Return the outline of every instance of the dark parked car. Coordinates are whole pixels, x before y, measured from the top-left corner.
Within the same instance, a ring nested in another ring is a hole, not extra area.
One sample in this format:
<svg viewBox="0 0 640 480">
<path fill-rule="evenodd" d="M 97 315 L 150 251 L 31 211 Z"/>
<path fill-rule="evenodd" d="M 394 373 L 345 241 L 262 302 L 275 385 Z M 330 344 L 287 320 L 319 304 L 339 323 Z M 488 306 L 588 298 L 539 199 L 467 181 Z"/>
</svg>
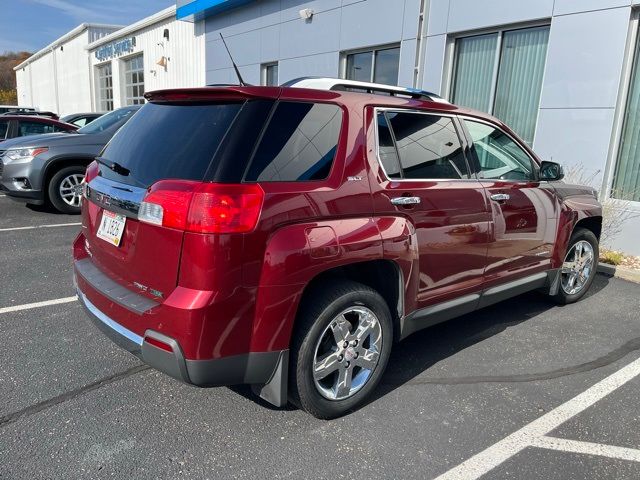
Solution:
<svg viewBox="0 0 640 480">
<path fill-rule="evenodd" d="M 79 113 L 67 115 L 62 117 L 61 121 L 75 125 L 79 127 L 83 127 L 103 115 L 104 115 L 104 112 L 90 112 L 88 113 Z"/>
<path fill-rule="evenodd" d="M 0 142 L 17 137 L 42 134 L 64 132 L 74 132 L 79 128 L 71 124 L 45 117 L 29 115 L 4 114 L 0 116 Z"/>
<path fill-rule="evenodd" d="M 11 112 L 24 112 L 32 114 L 36 113 L 37 111 L 35 108 L 31 107 L 22 107 L 14 105 L 0 105 L 0 114 Z"/>
<path fill-rule="evenodd" d="M 536 288 L 560 303 L 574 303 L 586 293 L 595 275 L 603 211 L 592 188 L 563 184 L 561 166 L 543 161 L 501 121 L 482 113 L 457 107 L 428 92 L 332 79 L 305 79 L 284 87 L 229 87 L 157 91 L 144 95 L 148 101 L 88 168 L 82 210 L 82 228 L 73 245 L 75 279 L 80 300 L 95 323 L 115 341 L 148 364 L 184 382 L 200 386 L 250 384 L 261 397 L 279 407 L 290 401 L 321 419 L 335 417 L 355 408 L 371 394 L 387 365 L 392 345 L 419 330 Z"/>
<path fill-rule="evenodd" d="M 80 186 L 87 166 L 100 152 L 104 146 L 116 132 L 140 107 L 132 106 L 118 109 L 106 115 L 73 133 L 55 133 L 31 136 L 26 138 L 16 138 L 0 143 L 0 189 L 11 198 L 33 204 L 42 204 L 48 201 L 58 210 L 65 213 L 80 213 Z"/>
</svg>

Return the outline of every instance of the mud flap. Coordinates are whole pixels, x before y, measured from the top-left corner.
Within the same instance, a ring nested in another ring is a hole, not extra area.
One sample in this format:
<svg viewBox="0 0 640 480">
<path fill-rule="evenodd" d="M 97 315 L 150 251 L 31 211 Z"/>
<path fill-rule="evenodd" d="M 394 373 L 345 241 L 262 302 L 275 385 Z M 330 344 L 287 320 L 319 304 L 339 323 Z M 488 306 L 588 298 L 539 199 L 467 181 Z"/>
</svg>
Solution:
<svg viewBox="0 0 640 480">
<path fill-rule="evenodd" d="M 252 390 L 264 400 L 277 407 L 283 407 L 287 404 L 288 400 L 287 396 L 288 392 L 287 388 L 288 384 L 288 363 L 289 351 L 287 350 L 281 352 L 277 365 L 271 377 L 267 383 L 263 385 L 252 385 Z"/>
</svg>

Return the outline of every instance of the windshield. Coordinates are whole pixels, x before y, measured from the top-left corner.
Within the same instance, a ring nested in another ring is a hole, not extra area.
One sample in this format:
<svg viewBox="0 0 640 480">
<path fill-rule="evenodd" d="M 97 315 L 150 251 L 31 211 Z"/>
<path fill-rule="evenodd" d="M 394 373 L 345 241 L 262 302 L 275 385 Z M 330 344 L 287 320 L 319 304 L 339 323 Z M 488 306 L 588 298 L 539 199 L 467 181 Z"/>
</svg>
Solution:
<svg viewBox="0 0 640 480">
<path fill-rule="evenodd" d="M 112 126 L 118 123 L 121 123 L 137 111 L 138 107 L 129 107 L 115 110 L 100 117 L 89 124 L 77 130 L 77 133 L 86 134 L 93 134 L 102 132 L 108 129 Z"/>
</svg>

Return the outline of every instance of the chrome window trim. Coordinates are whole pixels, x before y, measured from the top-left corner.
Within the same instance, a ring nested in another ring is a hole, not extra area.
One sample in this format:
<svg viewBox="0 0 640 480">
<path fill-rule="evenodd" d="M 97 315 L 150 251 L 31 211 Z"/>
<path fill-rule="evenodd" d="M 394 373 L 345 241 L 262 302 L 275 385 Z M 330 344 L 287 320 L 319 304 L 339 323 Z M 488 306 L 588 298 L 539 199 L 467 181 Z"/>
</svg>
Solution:
<svg viewBox="0 0 640 480">
<path fill-rule="evenodd" d="M 465 160 L 470 178 L 456 179 L 430 178 L 409 179 L 401 178 L 396 179 L 389 176 L 384 167 L 379 152 L 379 141 L 377 117 L 379 113 L 383 113 L 389 111 L 403 113 L 412 113 L 451 118 L 454 123 L 462 149 L 464 147 L 462 139 L 460 136 L 459 128 L 455 123 L 455 119 L 459 116 L 455 114 L 426 111 L 414 109 L 406 109 L 395 107 L 374 107 L 374 129 L 375 153 L 378 164 L 384 175 L 385 181 L 407 183 L 416 182 L 478 182 L 478 178 L 472 177 L 472 173 L 465 154 Z M 398 153 L 398 161 L 401 170 L 402 168 L 401 161 Z"/>
</svg>

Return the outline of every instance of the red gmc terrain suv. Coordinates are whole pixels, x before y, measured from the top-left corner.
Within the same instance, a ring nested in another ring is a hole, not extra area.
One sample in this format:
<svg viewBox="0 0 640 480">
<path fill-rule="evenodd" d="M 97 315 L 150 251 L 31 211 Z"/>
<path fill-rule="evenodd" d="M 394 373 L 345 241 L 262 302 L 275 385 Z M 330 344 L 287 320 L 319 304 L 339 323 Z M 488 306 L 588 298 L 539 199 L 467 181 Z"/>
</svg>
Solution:
<svg viewBox="0 0 640 480">
<path fill-rule="evenodd" d="M 563 304 L 581 299 L 594 279 L 602 217 L 601 207 L 592 188 L 564 184 L 559 164 L 541 161 L 507 126 L 490 116 L 455 106 L 428 92 L 341 80 L 305 78 L 280 87 L 215 87 L 147 92 L 147 102 L 113 138 L 87 170 L 82 203 L 82 229 L 73 246 L 75 279 L 79 298 L 90 316 L 114 341 L 155 368 L 186 383 L 202 386 L 251 384 L 257 394 L 278 407 L 290 401 L 321 419 L 339 416 L 359 405 L 375 388 L 387 364 L 393 344 L 419 330 L 536 288 Z"/>
</svg>

